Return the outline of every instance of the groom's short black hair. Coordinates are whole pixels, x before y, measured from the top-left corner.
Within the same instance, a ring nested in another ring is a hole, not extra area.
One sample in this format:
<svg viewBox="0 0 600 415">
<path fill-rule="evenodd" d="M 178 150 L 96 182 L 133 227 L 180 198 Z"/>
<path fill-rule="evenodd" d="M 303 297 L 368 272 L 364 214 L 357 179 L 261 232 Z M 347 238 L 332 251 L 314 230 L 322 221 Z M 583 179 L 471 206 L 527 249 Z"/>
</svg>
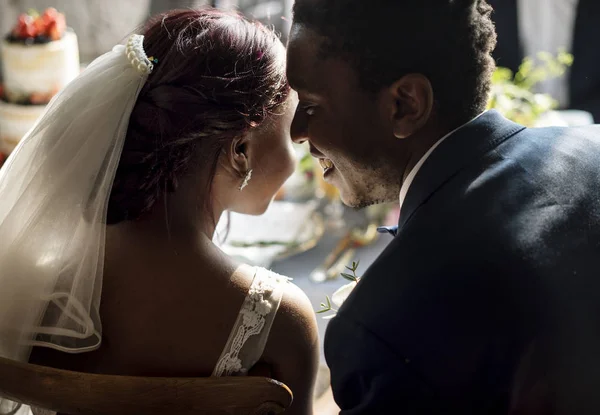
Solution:
<svg viewBox="0 0 600 415">
<path fill-rule="evenodd" d="M 405 74 L 417 72 L 427 76 L 433 87 L 438 109 L 441 115 L 450 121 L 463 122 L 470 119 L 484 110 L 487 103 L 491 75 L 495 67 L 491 53 L 496 45 L 496 33 L 491 19 L 492 7 L 484 0 L 296 0 L 294 7 L 294 24 L 302 24 L 326 38 L 322 50 L 324 56 L 340 57 L 350 63 L 358 73 L 362 86 L 374 92 L 394 82 Z"/>
</svg>

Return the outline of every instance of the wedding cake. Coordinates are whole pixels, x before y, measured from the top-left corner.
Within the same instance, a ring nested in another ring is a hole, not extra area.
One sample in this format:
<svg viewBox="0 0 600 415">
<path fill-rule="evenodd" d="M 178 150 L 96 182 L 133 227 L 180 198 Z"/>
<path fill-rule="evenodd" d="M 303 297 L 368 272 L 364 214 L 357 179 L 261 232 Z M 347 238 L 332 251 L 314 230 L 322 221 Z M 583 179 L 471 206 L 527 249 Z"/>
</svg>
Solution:
<svg viewBox="0 0 600 415">
<path fill-rule="evenodd" d="M 46 105 L 57 92 L 78 75 L 80 68 L 77 35 L 66 26 L 65 16 L 50 7 L 41 15 L 34 11 L 21 15 L 13 30 L 6 36 L 1 45 L 3 84 L 0 90 L 0 152 L 10 153 L 43 112 Z"/>
</svg>

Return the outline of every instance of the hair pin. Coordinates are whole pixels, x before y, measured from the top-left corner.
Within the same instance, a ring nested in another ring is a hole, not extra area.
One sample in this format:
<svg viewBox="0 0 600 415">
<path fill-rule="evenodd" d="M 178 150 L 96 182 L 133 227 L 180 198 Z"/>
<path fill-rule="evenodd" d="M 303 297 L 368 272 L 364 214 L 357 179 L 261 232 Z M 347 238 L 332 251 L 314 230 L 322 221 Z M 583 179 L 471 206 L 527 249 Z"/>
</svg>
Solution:
<svg viewBox="0 0 600 415">
<path fill-rule="evenodd" d="M 158 64 L 159 61 L 158 58 L 156 58 L 152 56 L 148 57 L 148 60 L 153 63 L 156 64 Z"/>
</svg>

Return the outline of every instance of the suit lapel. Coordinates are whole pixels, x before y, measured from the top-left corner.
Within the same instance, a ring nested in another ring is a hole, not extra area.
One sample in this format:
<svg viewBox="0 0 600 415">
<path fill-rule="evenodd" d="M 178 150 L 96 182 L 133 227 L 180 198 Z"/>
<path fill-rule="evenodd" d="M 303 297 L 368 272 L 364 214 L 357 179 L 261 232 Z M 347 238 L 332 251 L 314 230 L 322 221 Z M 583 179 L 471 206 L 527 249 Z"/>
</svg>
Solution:
<svg viewBox="0 0 600 415">
<path fill-rule="evenodd" d="M 461 170 L 510 137 L 525 128 L 506 119 L 495 110 L 491 110 L 462 127 L 444 140 L 426 160 L 412 182 L 400 212 L 399 231 L 411 218 L 420 206 L 434 193 Z"/>
</svg>

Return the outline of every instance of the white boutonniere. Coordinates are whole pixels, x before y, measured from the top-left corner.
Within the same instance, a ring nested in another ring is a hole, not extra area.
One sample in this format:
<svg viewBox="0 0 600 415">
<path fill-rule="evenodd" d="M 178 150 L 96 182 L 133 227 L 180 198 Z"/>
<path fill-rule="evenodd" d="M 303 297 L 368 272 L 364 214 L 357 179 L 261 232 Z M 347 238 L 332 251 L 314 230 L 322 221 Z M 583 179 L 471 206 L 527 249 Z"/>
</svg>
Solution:
<svg viewBox="0 0 600 415">
<path fill-rule="evenodd" d="M 359 265 L 359 261 L 353 262 L 351 267 L 345 267 L 353 274 L 345 273 L 341 273 L 341 276 L 350 282 L 340 288 L 333 293 L 332 297 L 326 296 L 326 302 L 320 304 L 321 308 L 320 310 L 316 311 L 317 314 L 332 313 L 322 318 L 326 319 L 330 319 L 334 317 L 339 309 L 355 287 L 356 287 L 360 279 L 360 277 L 356 275 L 356 271 Z M 332 307 L 332 303 L 337 307 L 337 308 Z"/>
</svg>

